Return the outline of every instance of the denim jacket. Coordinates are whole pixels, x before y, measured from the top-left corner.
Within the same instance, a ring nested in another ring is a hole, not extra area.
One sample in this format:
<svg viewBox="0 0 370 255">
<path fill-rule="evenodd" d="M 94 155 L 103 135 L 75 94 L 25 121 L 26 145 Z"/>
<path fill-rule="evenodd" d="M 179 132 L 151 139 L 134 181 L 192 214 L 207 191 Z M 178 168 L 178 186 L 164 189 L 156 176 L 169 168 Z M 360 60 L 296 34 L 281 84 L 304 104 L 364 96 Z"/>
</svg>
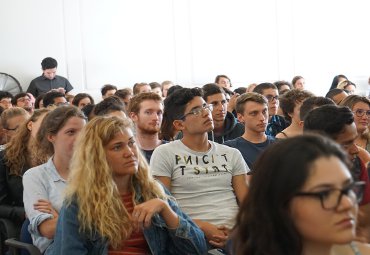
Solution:
<svg viewBox="0 0 370 255">
<path fill-rule="evenodd" d="M 179 225 L 177 229 L 169 229 L 162 218 L 157 213 L 152 219 L 152 225 L 148 228 L 144 229 L 144 235 L 147 242 L 153 255 L 161 255 L 174 254 L 178 255 L 197 254 L 207 254 L 207 244 L 203 233 L 187 215 L 183 213 L 175 202 L 170 199 L 168 201 L 170 206 L 179 217 Z M 69 205 L 64 204 L 61 210 L 58 221 L 54 241 L 45 252 L 46 255 L 57 254 L 79 255 L 86 254 L 97 255 L 108 254 L 108 244 L 107 240 L 101 237 L 97 232 L 91 235 L 83 234 L 79 232 L 79 223 L 77 217 L 79 208 L 75 200 Z M 136 192 L 135 201 L 142 202 L 141 193 Z M 170 193 L 166 189 L 166 194 Z"/>
</svg>

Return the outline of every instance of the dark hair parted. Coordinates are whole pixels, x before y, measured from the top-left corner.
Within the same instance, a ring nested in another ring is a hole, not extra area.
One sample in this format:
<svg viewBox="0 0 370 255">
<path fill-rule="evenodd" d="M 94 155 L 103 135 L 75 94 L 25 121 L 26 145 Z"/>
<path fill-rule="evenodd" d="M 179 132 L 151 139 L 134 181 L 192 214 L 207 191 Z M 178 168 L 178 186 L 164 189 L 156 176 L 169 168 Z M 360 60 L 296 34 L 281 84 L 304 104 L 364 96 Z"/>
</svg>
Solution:
<svg viewBox="0 0 370 255">
<path fill-rule="evenodd" d="M 312 110 L 307 114 L 304 120 L 304 132 L 317 132 L 325 135 L 335 140 L 345 127 L 345 125 L 351 125 L 354 121 L 354 116 L 351 110 L 347 107 L 342 107 L 334 105 L 325 105 Z"/>
<path fill-rule="evenodd" d="M 252 92 L 248 92 L 250 93 L 245 93 L 239 96 L 236 101 L 236 105 L 235 109 L 237 113 L 243 114 L 245 109 L 245 104 L 248 102 L 253 102 L 261 104 L 266 104 L 267 106 L 268 102 L 267 99 L 265 97 L 258 93 Z"/>
<path fill-rule="evenodd" d="M 324 105 L 335 105 L 335 104 L 331 99 L 323 97 L 311 97 L 304 100 L 304 101 L 301 106 L 300 111 L 300 120 L 303 121 L 308 113 L 313 109 Z"/>
<path fill-rule="evenodd" d="M 56 60 L 55 59 L 50 57 L 47 57 L 43 59 L 41 63 L 42 69 L 43 70 L 57 68 L 58 64 Z"/>
<path fill-rule="evenodd" d="M 314 96 L 311 92 L 303 90 L 294 89 L 287 92 L 281 96 L 279 100 L 280 102 L 280 106 L 286 119 L 291 122 L 292 119 L 290 115 L 294 112 L 294 109 L 297 104 L 301 103 L 306 99 L 310 97 Z"/>
<path fill-rule="evenodd" d="M 36 136 L 36 141 L 38 146 L 43 154 L 44 155 L 48 155 L 50 156 L 54 154 L 54 148 L 52 143 L 48 139 L 48 135 L 56 135 L 65 125 L 68 120 L 73 117 L 77 117 L 86 120 L 85 116 L 77 107 L 73 106 L 59 106 L 47 114 L 41 123 L 40 128 Z"/>
<path fill-rule="evenodd" d="M 133 112 L 137 114 L 139 113 L 140 109 L 140 105 L 143 101 L 148 100 L 152 100 L 157 101 L 160 103 L 162 103 L 162 97 L 157 94 L 158 93 L 150 92 L 144 92 L 146 93 L 142 93 L 138 94 L 131 98 L 127 110 L 128 113 Z"/>
<path fill-rule="evenodd" d="M 277 88 L 279 92 L 279 94 L 283 94 L 280 92 L 283 92 L 283 93 L 287 91 L 282 91 L 281 88 L 281 87 L 285 85 L 289 87 L 290 91 L 292 88 L 292 86 L 290 82 L 281 80 L 282 81 L 278 81 L 274 82 L 274 84 Z"/>
<path fill-rule="evenodd" d="M 109 90 L 116 90 L 117 92 L 117 87 L 113 85 L 109 84 L 104 85 L 101 89 L 101 93 L 103 97 Z"/>
<path fill-rule="evenodd" d="M 79 102 L 83 99 L 85 98 L 89 98 L 92 105 L 93 103 L 94 105 L 94 100 L 91 95 L 90 95 L 86 93 L 79 93 L 73 98 L 72 102 L 72 106 L 73 105 L 78 107 Z"/>
<path fill-rule="evenodd" d="M 210 83 L 208 84 L 207 84 L 202 87 L 203 93 L 203 98 L 206 102 L 208 97 L 217 94 L 225 94 L 224 90 L 215 83 Z"/>
<path fill-rule="evenodd" d="M 195 97 L 202 97 L 202 90 L 199 88 L 182 88 L 174 91 L 172 94 L 168 95 L 164 101 L 164 107 L 163 118 L 161 126 L 161 138 L 169 141 L 173 140 L 174 134 L 175 136 L 175 131 L 173 126 L 173 122 L 180 119 L 184 114 L 187 103 L 191 101 Z"/>
<path fill-rule="evenodd" d="M 304 135 L 281 140 L 268 147 L 255 162 L 253 174 L 248 195 L 241 205 L 237 218 L 236 228 L 233 235 L 234 237 L 233 247 L 236 255 L 242 255 L 246 254 L 251 255 L 271 254 L 278 255 L 293 255 L 302 254 L 302 239 L 293 222 L 290 210 L 290 201 L 305 183 L 312 170 L 312 166 L 317 159 L 324 157 L 328 158 L 334 156 L 344 163 L 349 166 L 346 154 L 341 150 L 339 146 L 329 139 L 316 135 Z"/>
<path fill-rule="evenodd" d="M 260 93 L 258 94 L 263 94 L 263 91 L 267 89 L 273 89 L 278 90 L 276 86 L 274 84 L 270 83 L 260 83 L 262 84 L 258 84 L 253 90 L 253 92 Z"/>
<path fill-rule="evenodd" d="M 247 88 L 245 87 L 239 87 L 235 89 L 234 88 L 234 93 L 239 93 L 237 94 L 241 95 L 247 92 Z"/>
</svg>

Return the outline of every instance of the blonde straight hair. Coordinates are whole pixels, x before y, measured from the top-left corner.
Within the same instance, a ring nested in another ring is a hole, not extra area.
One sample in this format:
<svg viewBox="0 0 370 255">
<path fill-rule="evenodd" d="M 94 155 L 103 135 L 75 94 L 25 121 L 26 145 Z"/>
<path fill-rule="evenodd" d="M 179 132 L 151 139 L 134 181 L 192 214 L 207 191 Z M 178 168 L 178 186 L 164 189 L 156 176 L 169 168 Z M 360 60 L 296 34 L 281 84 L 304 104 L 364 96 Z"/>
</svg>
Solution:
<svg viewBox="0 0 370 255">
<path fill-rule="evenodd" d="M 121 198 L 112 176 L 112 171 L 107 162 L 105 147 L 117 134 L 131 128 L 131 122 L 127 119 L 122 119 L 115 117 L 96 117 L 88 123 L 80 134 L 75 146 L 70 168 L 69 184 L 66 190 L 66 194 L 65 198 L 68 206 L 75 198 L 79 208 L 78 213 L 78 218 L 80 225 L 79 231 L 88 235 L 97 231 L 102 237 L 107 239 L 113 248 L 117 248 L 132 234 L 132 225 L 128 213 L 121 200 Z M 145 201 L 155 198 L 167 199 L 162 187 L 151 176 L 148 165 L 142 155 L 138 150 L 138 172 L 131 178 L 133 198 L 135 198 L 135 187 L 139 188 L 142 198 Z"/>
</svg>

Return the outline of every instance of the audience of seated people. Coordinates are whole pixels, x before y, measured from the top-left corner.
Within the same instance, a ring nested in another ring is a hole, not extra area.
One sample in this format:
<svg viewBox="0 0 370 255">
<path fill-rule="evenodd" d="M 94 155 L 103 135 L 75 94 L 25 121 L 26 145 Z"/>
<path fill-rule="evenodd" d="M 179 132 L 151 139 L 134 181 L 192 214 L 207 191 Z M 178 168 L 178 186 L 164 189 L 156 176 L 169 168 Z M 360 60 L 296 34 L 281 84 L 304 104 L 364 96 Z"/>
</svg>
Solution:
<svg viewBox="0 0 370 255">
<path fill-rule="evenodd" d="M 368 130 L 370 115 L 369 98 L 349 94 L 354 93 L 356 86 L 343 75 L 336 76 L 333 81 L 334 87 L 325 97 L 315 97 L 308 91 L 301 76 L 294 77 L 292 83 L 281 81 L 253 84 L 250 89 L 241 86 L 231 92 L 230 77 L 223 75 L 216 76 L 216 83 L 207 84 L 200 88 L 185 88 L 170 81 L 134 84 L 133 88 L 121 88 L 108 84 L 100 88 L 103 99 L 95 105 L 94 98 L 88 93 L 69 94 L 71 87 L 59 86 L 54 59 L 46 58 L 43 62 L 43 75 L 39 77 L 35 98 L 26 92 L 15 95 L 0 90 L 1 133 L 0 168 L 0 218 L 11 219 L 18 231 L 26 216 L 30 221 L 29 230 L 34 244 L 43 254 L 208 254 L 262 254 L 369 254 L 370 228 L 370 184 L 368 168 L 370 160 Z M 346 213 L 343 232 L 330 225 L 329 219 L 335 219 Z M 7 237 L 0 223 L 0 238 L 2 242 Z M 329 196 L 336 203 L 328 210 Z M 84 127 L 87 118 L 91 123 Z"/>
</svg>

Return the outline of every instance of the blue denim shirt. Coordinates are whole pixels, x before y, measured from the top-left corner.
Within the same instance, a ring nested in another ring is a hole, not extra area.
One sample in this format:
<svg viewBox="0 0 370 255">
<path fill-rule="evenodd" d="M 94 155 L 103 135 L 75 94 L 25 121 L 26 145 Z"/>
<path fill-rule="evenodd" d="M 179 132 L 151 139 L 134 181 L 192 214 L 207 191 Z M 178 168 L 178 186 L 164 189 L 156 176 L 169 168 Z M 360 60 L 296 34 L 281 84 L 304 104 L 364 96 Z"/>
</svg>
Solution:
<svg viewBox="0 0 370 255">
<path fill-rule="evenodd" d="M 144 229 L 144 235 L 147 242 L 153 255 L 161 255 L 174 254 L 178 255 L 193 254 L 207 254 L 207 245 L 204 234 L 190 218 L 190 217 L 183 213 L 175 202 L 170 199 L 168 201 L 171 208 L 176 212 L 179 217 L 179 225 L 177 229 L 169 229 L 162 218 L 157 213 L 152 219 L 152 225 L 148 228 Z M 55 254 L 60 254 L 77 255 L 88 254 L 95 255 L 108 254 L 108 242 L 97 233 L 91 235 L 87 235 L 79 232 L 79 223 L 77 217 L 79 208 L 75 200 L 68 207 L 64 204 L 59 216 L 56 233 L 53 244 L 49 246 L 45 253 L 46 255 Z M 138 191 L 135 199 L 140 203 L 142 200 Z"/>
</svg>

